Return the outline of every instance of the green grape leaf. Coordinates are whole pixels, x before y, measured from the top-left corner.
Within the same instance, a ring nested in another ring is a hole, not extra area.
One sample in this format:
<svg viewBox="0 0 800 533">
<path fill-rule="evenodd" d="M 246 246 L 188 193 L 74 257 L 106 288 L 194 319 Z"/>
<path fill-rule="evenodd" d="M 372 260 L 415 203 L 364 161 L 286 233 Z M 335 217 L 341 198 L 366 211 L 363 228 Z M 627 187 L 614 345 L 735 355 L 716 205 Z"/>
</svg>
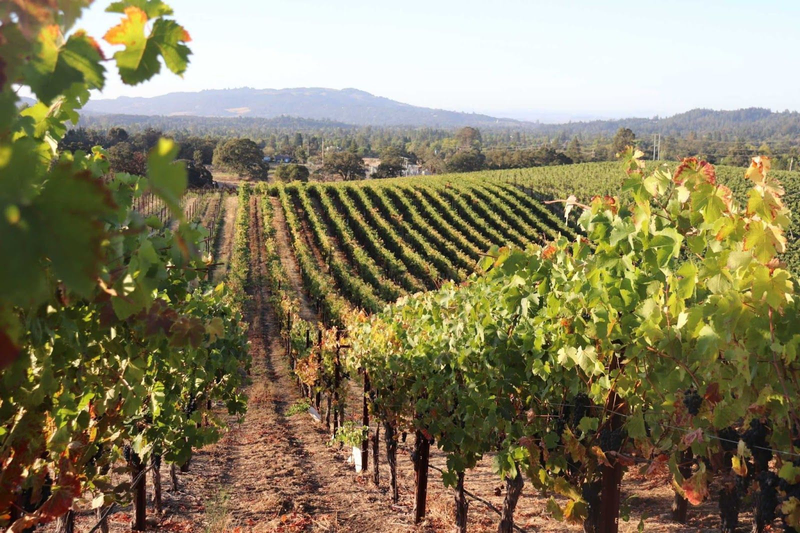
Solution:
<svg viewBox="0 0 800 533">
<path fill-rule="evenodd" d="M 175 216 L 182 219 L 182 212 L 180 200 L 188 184 L 187 170 L 183 164 L 175 161 L 179 148 L 172 140 L 162 138 L 148 156 L 147 171 L 150 189 L 164 201 Z"/>
<path fill-rule="evenodd" d="M 149 15 L 138 7 L 131 6 L 124 9 L 125 17 L 121 23 L 108 31 L 104 37 L 109 44 L 122 46 L 126 48 L 115 53 L 114 57 L 122 79 L 126 84 L 135 85 L 147 80 L 159 72 L 161 67 L 159 55 L 163 57 L 168 69 L 179 75 L 183 74 L 188 64 L 189 48 L 182 44 L 191 40 L 185 29 L 173 21 L 157 18 L 149 36 L 144 35 Z"/>
<path fill-rule="evenodd" d="M 172 72 L 178 75 L 182 75 L 187 69 L 189 62 L 188 58 L 191 53 L 190 49 L 183 43 L 191 41 L 191 39 L 187 31 L 181 26 L 172 20 L 158 19 L 154 24 L 150 40 L 157 46 L 166 65 Z"/>
<path fill-rule="evenodd" d="M 763 264 L 768 263 L 779 252 L 784 252 L 786 245 L 786 239 L 782 232 L 779 228 L 765 223 L 760 220 L 752 220 L 748 225 L 744 239 L 745 250 L 751 250 L 756 259 Z"/>
<path fill-rule="evenodd" d="M 661 268 L 666 267 L 672 258 L 678 257 L 683 238 L 675 228 L 666 228 L 655 234 L 650 243 L 650 250 L 655 251 L 656 264 Z"/>
<path fill-rule="evenodd" d="M 753 297 L 757 300 L 764 300 L 768 305 L 774 309 L 780 308 L 787 302 L 787 298 L 793 293 L 793 282 L 790 274 L 786 270 L 778 269 L 772 272 L 766 267 L 758 267 L 754 273 L 753 288 Z"/>
<path fill-rule="evenodd" d="M 630 437 L 635 439 L 644 438 L 648 435 L 647 434 L 645 424 L 642 414 L 640 412 L 635 415 L 629 418 L 626 424 L 626 428 Z"/>
<path fill-rule="evenodd" d="M 125 13 L 126 9 L 130 7 L 135 7 L 143 11 L 150 19 L 164 16 L 173 15 L 173 9 L 160 0 L 123 0 L 114 2 L 106 8 L 106 12 L 113 13 Z"/>
<path fill-rule="evenodd" d="M 88 171 L 74 172 L 71 165 L 63 163 L 56 166 L 43 186 L 40 194 L 30 205 L 19 208 L 19 220 L 0 219 L 0 231 L 3 235 L 0 245 L 0 253 L 7 258 L 5 275 L 0 277 L 0 293 L 12 301 L 29 304 L 41 299 L 46 273 L 46 260 L 51 265 L 56 276 L 71 289 L 85 295 L 95 286 L 102 259 L 101 246 L 105 233 L 101 218 L 113 211 L 114 205 L 109 193 L 100 181 L 91 177 Z M 48 235 L 47 239 L 38 238 L 41 235 Z"/>
<path fill-rule="evenodd" d="M 105 34 L 104 39 L 111 45 L 122 45 L 126 48 L 115 53 L 114 57 L 123 82 L 129 85 L 135 85 L 149 79 L 160 71 L 160 63 L 158 59 L 158 52 L 156 46 L 151 46 L 145 35 L 145 28 L 148 18 L 146 13 L 137 7 L 127 7 L 124 12 L 126 16 L 119 25 L 112 28 Z"/>
<path fill-rule="evenodd" d="M 83 32 L 76 32 L 62 45 L 62 37 L 58 26 L 49 26 L 41 30 L 37 43 L 37 51 L 26 67 L 26 75 L 31 89 L 43 103 L 49 104 L 58 96 L 63 94 L 74 84 L 81 84 L 90 89 L 102 89 L 105 81 L 105 70 L 101 63 L 104 58 L 101 50 L 94 40 Z"/>
</svg>

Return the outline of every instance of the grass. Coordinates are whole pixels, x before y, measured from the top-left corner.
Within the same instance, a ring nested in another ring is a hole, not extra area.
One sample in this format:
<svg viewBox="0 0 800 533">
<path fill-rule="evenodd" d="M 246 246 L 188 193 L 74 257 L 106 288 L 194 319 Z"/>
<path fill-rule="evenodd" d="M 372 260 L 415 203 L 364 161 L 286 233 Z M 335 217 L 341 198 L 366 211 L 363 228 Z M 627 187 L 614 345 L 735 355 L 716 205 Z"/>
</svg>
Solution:
<svg viewBox="0 0 800 533">
<path fill-rule="evenodd" d="M 220 490 L 216 495 L 213 500 L 209 501 L 206 507 L 206 516 L 207 524 L 205 529 L 205 533 L 224 533 L 226 530 L 231 518 L 228 506 L 229 502 L 229 496 L 226 491 Z"/>
<path fill-rule="evenodd" d="M 311 405 L 308 399 L 303 398 L 296 401 L 288 408 L 286 412 L 286 416 L 292 416 L 303 413 L 307 413 Z"/>
</svg>

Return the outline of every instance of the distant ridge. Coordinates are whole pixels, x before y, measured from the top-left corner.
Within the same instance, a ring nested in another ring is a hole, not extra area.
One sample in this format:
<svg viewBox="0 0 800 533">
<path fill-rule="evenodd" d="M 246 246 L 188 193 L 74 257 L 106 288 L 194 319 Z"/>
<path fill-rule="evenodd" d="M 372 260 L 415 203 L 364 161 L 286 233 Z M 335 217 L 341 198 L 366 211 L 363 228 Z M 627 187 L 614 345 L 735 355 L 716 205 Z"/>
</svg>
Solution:
<svg viewBox="0 0 800 533">
<path fill-rule="evenodd" d="M 371 94 L 357 89 L 344 89 L 340 90 L 321 88 L 265 89 L 241 88 L 174 93 L 149 98 L 139 97 L 122 97 L 106 100 L 91 100 L 84 110 L 91 113 L 157 116 L 243 117 L 258 118 L 274 118 L 282 116 L 299 117 L 315 120 L 324 120 L 362 126 L 404 126 L 448 128 L 466 126 L 489 126 L 512 127 L 524 125 L 524 122 L 485 115 L 450 111 L 414 106 Z"/>
</svg>

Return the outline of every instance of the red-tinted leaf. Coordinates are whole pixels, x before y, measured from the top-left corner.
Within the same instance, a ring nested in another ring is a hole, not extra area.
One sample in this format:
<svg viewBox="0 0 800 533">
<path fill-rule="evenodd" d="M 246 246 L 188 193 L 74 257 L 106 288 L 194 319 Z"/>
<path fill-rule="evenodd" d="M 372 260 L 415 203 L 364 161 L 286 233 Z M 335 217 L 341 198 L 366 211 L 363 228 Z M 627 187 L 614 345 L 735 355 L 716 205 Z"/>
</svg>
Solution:
<svg viewBox="0 0 800 533">
<path fill-rule="evenodd" d="M 0 330 L 0 370 L 8 366 L 18 358 L 20 351 L 20 347 L 16 346 L 7 332 Z"/>
</svg>

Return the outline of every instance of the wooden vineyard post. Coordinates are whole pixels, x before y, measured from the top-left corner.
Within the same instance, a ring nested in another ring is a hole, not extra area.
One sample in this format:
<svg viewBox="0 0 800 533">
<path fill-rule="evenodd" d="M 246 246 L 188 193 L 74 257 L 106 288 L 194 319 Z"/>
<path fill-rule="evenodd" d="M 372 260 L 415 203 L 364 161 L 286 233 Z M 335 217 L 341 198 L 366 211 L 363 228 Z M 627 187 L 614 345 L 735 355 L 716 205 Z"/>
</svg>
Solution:
<svg viewBox="0 0 800 533">
<path fill-rule="evenodd" d="M 317 357 L 318 371 L 317 383 L 318 389 L 316 397 L 316 408 L 319 413 L 321 409 L 321 393 L 322 395 L 320 384 L 321 386 L 321 381 L 319 377 L 319 372 L 321 372 L 322 364 L 322 356 L 321 352 L 322 348 L 322 331 L 318 329 L 317 342 L 318 349 L 317 353 Z M 329 428 L 329 417 L 326 421 L 326 428 L 330 429 Z M 328 412 L 330 408 L 328 405 Z M 328 401 L 331 399 L 328 397 Z"/>
<path fill-rule="evenodd" d="M 179 489 L 178 479 L 177 472 L 177 468 L 175 464 L 171 462 L 170 467 L 170 476 L 172 484 L 172 491 L 178 491 Z"/>
<path fill-rule="evenodd" d="M 332 397 L 329 393 L 326 396 L 326 410 L 325 419 L 326 429 L 329 430 L 331 429 L 331 421 L 332 401 Z"/>
<path fill-rule="evenodd" d="M 336 331 L 336 351 L 334 361 L 334 374 L 333 407 L 333 421 L 332 438 L 335 438 L 337 432 L 339 427 L 340 411 L 340 398 L 339 391 L 341 376 L 341 371 L 339 359 L 340 347 L 340 341 L 341 332 L 338 328 Z"/>
<path fill-rule="evenodd" d="M 161 459 L 161 455 L 154 453 L 151 459 L 152 469 L 152 476 L 154 492 L 154 505 L 157 515 L 161 515 L 162 511 L 162 490 L 160 474 Z"/>
<path fill-rule="evenodd" d="M 397 503 L 399 499 L 399 496 L 397 484 L 396 467 L 397 444 L 395 429 L 389 422 L 384 422 L 385 437 L 387 460 L 390 470 L 390 483 L 393 503 Z"/>
<path fill-rule="evenodd" d="M 287 358 L 291 359 L 291 331 L 292 333 L 291 326 L 291 312 L 287 316 L 287 327 L 286 348 L 286 352 Z"/>
<path fill-rule="evenodd" d="M 376 423 L 376 429 L 375 433 L 372 437 L 373 457 L 373 483 L 377 486 L 379 486 L 380 479 L 379 462 L 379 451 L 380 433 L 380 429 L 381 425 Z"/>
<path fill-rule="evenodd" d="M 618 533 L 619 527 L 618 523 L 621 500 L 621 488 L 620 488 L 623 472 L 623 468 L 619 461 L 615 460 L 611 466 L 603 466 L 602 475 L 601 503 L 602 507 L 601 528 L 599 533 Z"/>
<path fill-rule="evenodd" d="M 109 529 L 108 518 L 103 516 L 107 510 L 107 506 L 101 506 L 95 510 L 95 516 L 98 521 L 98 526 L 100 533 L 109 533 Z"/>
<path fill-rule="evenodd" d="M 418 524 L 425 518 L 426 510 L 427 488 L 429 463 L 430 441 L 418 430 L 415 437 L 415 455 L 414 459 L 415 481 L 415 495 L 414 518 L 414 523 Z"/>
<path fill-rule="evenodd" d="M 468 503 L 465 493 L 464 486 L 464 472 L 458 472 L 457 477 L 457 481 L 455 497 L 455 509 L 456 533 L 467 533 Z"/>
<path fill-rule="evenodd" d="M 370 391 L 370 384 L 369 377 L 365 369 L 363 375 L 364 384 L 363 391 L 362 420 L 362 425 L 367 428 L 366 438 L 361 442 L 362 466 L 365 472 L 367 472 L 369 455 L 369 427 L 370 425 L 368 403 L 368 398 Z"/>
<path fill-rule="evenodd" d="M 600 533 L 618 533 L 619 527 L 619 513 L 621 501 L 621 482 L 624 471 L 623 466 L 618 459 L 613 458 L 610 466 L 606 465 L 602 466 L 601 493 L 601 502 Z M 622 402 L 616 392 L 612 390 L 607 401 L 607 409 L 611 414 L 610 419 L 609 430 L 618 430 L 624 423 L 622 417 L 617 412 Z M 619 357 L 615 352 L 608 368 L 613 371 L 620 368 Z"/>
<path fill-rule="evenodd" d="M 138 531 L 144 531 L 146 527 L 146 468 L 139 457 L 135 453 L 131 451 L 132 478 L 133 502 L 134 517 L 132 529 Z"/>
<path fill-rule="evenodd" d="M 56 526 L 56 533 L 74 533 L 75 530 L 74 525 L 74 521 L 75 515 L 74 511 L 70 510 L 65 514 L 58 518 Z M 11 528 L 8 529 L 11 531 Z"/>
</svg>

